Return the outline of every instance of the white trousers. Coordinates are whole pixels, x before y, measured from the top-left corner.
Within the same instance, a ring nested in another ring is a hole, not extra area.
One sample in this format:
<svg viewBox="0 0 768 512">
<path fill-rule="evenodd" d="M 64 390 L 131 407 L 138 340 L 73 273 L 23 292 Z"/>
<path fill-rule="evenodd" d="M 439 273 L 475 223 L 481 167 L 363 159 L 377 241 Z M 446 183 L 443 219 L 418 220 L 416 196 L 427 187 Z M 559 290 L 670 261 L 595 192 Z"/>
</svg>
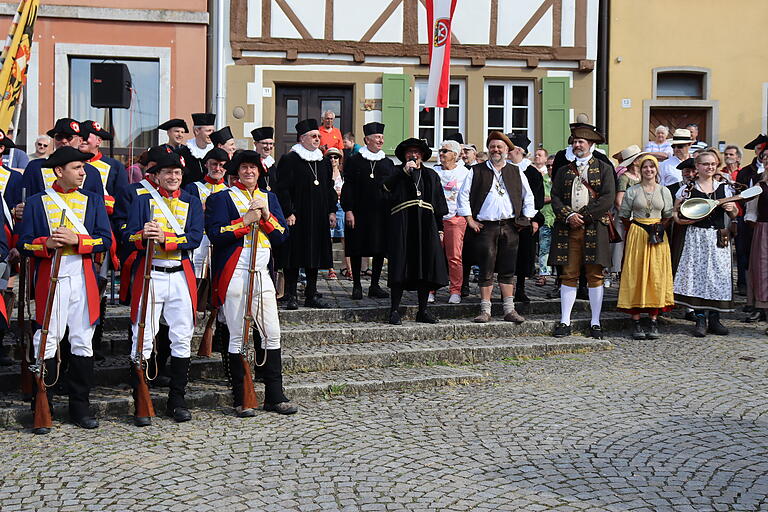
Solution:
<svg viewBox="0 0 768 512">
<path fill-rule="evenodd" d="M 95 326 L 90 325 L 89 310 L 83 267 L 82 257 L 78 255 L 62 256 L 59 274 L 59 279 L 54 297 L 44 358 L 49 359 L 54 357 L 58 346 L 65 333 L 67 327 L 69 327 L 69 340 L 72 355 L 87 357 L 93 356 L 92 342 Z M 39 352 L 41 330 L 37 329 L 33 338 L 35 358 Z M 36 304 L 40 308 L 45 308 L 45 304 Z"/>
<path fill-rule="evenodd" d="M 151 355 L 154 339 L 159 327 L 161 316 L 169 327 L 169 333 L 171 356 L 179 358 L 189 358 L 191 354 L 191 340 L 194 333 L 194 316 L 190 294 L 184 271 L 169 273 L 152 270 L 151 275 L 150 288 L 143 345 L 143 354 L 146 359 Z M 130 355 L 135 358 L 137 351 L 138 329 L 138 322 L 132 325 L 133 333 L 133 341 Z"/>
<path fill-rule="evenodd" d="M 210 241 L 207 235 L 203 235 L 200 246 L 194 250 L 192 257 L 193 264 L 195 271 L 195 275 L 198 279 L 202 277 L 203 263 L 208 256 L 209 252 Z M 209 262 L 208 262 L 210 267 L 210 260 Z"/>
<path fill-rule="evenodd" d="M 254 275 L 254 290 L 251 310 L 255 324 L 261 337 L 261 348 L 271 350 L 280 348 L 280 330 L 278 310 L 274 285 L 267 269 L 262 267 Z M 230 339 L 228 351 L 232 353 L 240 353 L 242 347 L 245 304 L 247 300 L 247 286 L 248 270 L 238 266 L 234 272 L 228 288 L 222 310 L 230 335 Z"/>
</svg>

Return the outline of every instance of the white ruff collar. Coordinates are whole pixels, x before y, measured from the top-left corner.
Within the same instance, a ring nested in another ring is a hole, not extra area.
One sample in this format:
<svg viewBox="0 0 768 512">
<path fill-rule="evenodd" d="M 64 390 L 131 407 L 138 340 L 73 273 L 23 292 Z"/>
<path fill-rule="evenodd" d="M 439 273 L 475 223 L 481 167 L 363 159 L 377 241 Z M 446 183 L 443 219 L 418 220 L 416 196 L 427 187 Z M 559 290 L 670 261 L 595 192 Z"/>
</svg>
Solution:
<svg viewBox="0 0 768 512">
<path fill-rule="evenodd" d="M 299 143 L 297 143 L 290 149 L 297 153 L 303 160 L 308 161 L 319 161 L 323 159 L 323 154 L 321 150 L 317 149 L 310 151 L 305 148 Z"/>
<path fill-rule="evenodd" d="M 203 159 L 206 154 L 213 148 L 213 144 L 209 143 L 206 147 L 202 149 L 198 147 L 195 138 L 187 140 L 186 144 L 190 151 L 193 156 L 198 159 Z"/>
<path fill-rule="evenodd" d="M 382 149 L 375 153 L 371 152 L 366 146 L 364 146 L 358 151 L 364 159 L 371 161 L 379 161 L 385 158 L 385 154 Z"/>
</svg>

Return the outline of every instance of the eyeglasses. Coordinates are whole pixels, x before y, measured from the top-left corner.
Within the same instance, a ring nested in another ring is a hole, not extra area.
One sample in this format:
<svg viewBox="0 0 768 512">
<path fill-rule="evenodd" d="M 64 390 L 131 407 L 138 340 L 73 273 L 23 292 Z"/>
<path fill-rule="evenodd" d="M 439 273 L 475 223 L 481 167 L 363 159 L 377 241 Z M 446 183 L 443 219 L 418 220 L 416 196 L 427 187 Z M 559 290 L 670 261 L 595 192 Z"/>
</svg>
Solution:
<svg viewBox="0 0 768 512">
<path fill-rule="evenodd" d="M 331 154 L 329 158 L 334 159 L 340 159 L 340 155 L 337 155 L 333 154 L 332 156 Z"/>
<path fill-rule="evenodd" d="M 48 147 L 48 144 L 40 143 L 35 144 L 39 147 L 45 148 Z"/>
<path fill-rule="evenodd" d="M 444 148 L 440 149 L 439 152 L 441 154 L 445 154 L 452 151 L 449 150 Z"/>
</svg>

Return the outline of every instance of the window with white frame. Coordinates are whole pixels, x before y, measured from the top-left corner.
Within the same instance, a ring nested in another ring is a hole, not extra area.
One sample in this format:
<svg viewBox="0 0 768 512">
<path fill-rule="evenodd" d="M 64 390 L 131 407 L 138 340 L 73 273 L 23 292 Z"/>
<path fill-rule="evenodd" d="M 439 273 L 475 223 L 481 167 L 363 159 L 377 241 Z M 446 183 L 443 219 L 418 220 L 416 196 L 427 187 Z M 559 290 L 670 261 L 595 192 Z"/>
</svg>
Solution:
<svg viewBox="0 0 768 512">
<path fill-rule="evenodd" d="M 415 84 L 416 90 L 415 98 L 417 103 L 415 108 L 416 116 L 414 124 L 417 138 L 426 140 L 431 148 L 436 148 L 438 144 L 447 137 L 456 133 L 464 133 L 465 117 L 465 81 L 455 80 L 449 81 L 448 108 L 425 108 L 427 85 L 427 80 L 417 80 Z"/>
<path fill-rule="evenodd" d="M 493 131 L 501 131 L 505 133 L 523 133 L 532 141 L 534 140 L 534 113 L 533 82 L 525 81 L 485 81 L 485 121 L 486 133 Z M 527 148 L 529 152 L 536 148 L 533 142 L 531 147 Z"/>
</svg>

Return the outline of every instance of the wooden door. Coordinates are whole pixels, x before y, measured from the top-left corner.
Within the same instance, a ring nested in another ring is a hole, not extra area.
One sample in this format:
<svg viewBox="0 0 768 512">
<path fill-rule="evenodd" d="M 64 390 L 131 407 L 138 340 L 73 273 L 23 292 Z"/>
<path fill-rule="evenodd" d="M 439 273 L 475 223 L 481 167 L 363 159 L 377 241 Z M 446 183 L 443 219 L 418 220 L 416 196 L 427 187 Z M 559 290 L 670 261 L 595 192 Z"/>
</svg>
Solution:
<svg viewBox="0 0 768 512">
<path fill-rule="evenodd" d="M 342 133 L 353 131 L 352 127 L 353 109 L 352 87 L 317 87 L 295 86 L 277 86 L 275 131 L 276 145 L 276 158 L 288 152 L 297 141 L 297 136 L 294 125 L 302 119 L 315 118 L 320 126 L 322 113 L 327 110 L 331 110 L 337 115 L 334 124 Z"/>
<path fill-rule="evenodd" d="M 649 131 L 647 136 L 647 140 L 655 140 L 655 128 L 660 125 L 664 125 L 668 127 L 670 131 L 669 136 L 671 139 L 674 130 L 684 128 L 689 124 L 697 124 L 699 128 L 698 140 L 707 142 L 709 139 L 709 129 L 708 125 L 709 109 L 703 108 L 651 108 L 650 113 Z"/>
</svg>

